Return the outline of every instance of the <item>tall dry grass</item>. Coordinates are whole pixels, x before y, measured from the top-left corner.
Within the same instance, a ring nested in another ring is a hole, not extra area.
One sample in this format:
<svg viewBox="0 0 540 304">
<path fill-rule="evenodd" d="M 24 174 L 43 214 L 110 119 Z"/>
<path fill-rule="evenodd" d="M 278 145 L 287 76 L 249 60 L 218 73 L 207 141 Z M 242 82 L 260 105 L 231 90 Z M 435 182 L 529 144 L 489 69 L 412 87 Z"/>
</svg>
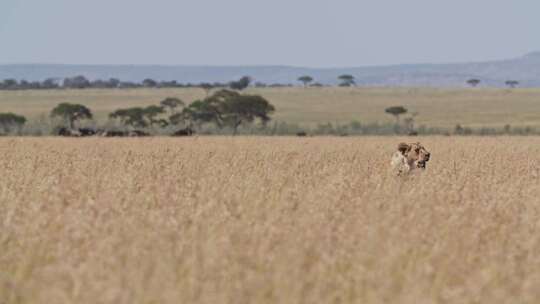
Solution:
<svg viewBox="0 0 540 304">
<path fill-rule="evenodd" d="M 540 138 L 420 138 L 434 155 L 425 173 L 408 179 L 396 178 L 388 173 L 389 156 L 400 139 L 392 138 L 222 138 L 175 139 L 64 139 L 2 138 L 0 145 L 0 303 L 538 303 L 540 294 Z"/>
</svg>

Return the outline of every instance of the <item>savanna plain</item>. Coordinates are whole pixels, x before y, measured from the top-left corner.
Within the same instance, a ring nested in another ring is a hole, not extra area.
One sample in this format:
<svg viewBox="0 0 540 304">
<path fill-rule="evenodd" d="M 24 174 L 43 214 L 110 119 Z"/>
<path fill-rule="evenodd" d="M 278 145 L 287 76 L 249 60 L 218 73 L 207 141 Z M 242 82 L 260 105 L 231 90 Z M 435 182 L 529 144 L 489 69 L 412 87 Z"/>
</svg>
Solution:
<svg viewBox="0 0 540 304">
<path fill-rule="evenodd" d="M 540 137 L 417 137 L 433 155 L 424 173 L 398 178 L 389 171 L 389 159 L 398 143 L 411 138 L 385 137 L 288 137 L 94 138 L 57 138 L 5 137 L 0 140 L 0 303 L 538 303 L 540 292 Z"/>
<path fill-rule="evenodd" d="M 345 124 L 355 120 L 365 123 L 394 123 L 394 118 L 383 111 L 388 107 L 401 105 L 407 108 L 410 112 L 419 114 L 415 117 L 416 125 L 452 129 L 458 124 L 472 128 L 489 127 L 501 128 L 505 125 L 520 127 L 540 127 L 540 90 L 524 88 L 510 89 L 482 88 L 393 88 L 371 87 L 338 88 L 334 87 L 314 88 L 249 88 L 245 93 L 260 95 L 267 99 L 277 108 L 272 117 L 274 121 L 296 124 L 305 127 L 313 127 L 318 124 L 333 123 Z M 159 89 L 146 89 L 109 89 L 0 91 L 0 112 L 12 112 L 25 116 L 32 121 L 46 119 L 53 108 L 58 104 L 64 102 L 84 104 L 91 109 L 98 123 L 103 123 L 107 120 L 108 114 L 120 108 L 157 104 L 166 97 L 177 97 L 188 103 L 206 96 L 204 90 L 199 88 Z"/>
</svg>

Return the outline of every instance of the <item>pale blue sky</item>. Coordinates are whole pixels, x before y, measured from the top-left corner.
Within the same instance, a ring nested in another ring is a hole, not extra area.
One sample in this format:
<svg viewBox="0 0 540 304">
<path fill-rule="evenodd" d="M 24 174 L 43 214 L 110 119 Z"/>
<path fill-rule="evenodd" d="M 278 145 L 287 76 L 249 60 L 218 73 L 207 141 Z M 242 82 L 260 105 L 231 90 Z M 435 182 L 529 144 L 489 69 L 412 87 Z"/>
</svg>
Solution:
<svg viewBox="0 0 540 304">
<path fill-rule="evenodd" d="M 540 49 L 540 0 L 534 0 L 315 0 L 44 0 L 0 0 L 0 63 L 140 64 L 237 65 L 288 65 L 318 67 L 354 66 L 407 63 L 476 61 L 516 57 Z"/>
</svg>

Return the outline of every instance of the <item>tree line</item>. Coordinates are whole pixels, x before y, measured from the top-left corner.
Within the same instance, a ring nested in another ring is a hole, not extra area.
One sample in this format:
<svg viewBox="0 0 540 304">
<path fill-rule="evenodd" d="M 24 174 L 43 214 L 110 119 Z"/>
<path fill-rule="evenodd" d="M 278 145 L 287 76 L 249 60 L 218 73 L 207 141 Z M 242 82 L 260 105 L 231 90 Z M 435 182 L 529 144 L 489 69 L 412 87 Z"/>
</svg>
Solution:
<svg viewBox="0 0 540 304">
<path fill-rule="evenodd" d="M 109 120 L 102 128 L 92 128 L 87 125 L 95 126 L 94 115 L 90 108 L 80 104 L 60 103 L 48 114 L 53 128 L 43 125 L 44 121 L 39 121 L 39 132 L 32 132 L 32 127 L 26 127 L 28 120 L 23 116 L 12 113 L 0 113 L 0 135 L 10 134 L 80 136 L 98 135 L 107 136 L 146 136 L 152 134 L 166 134 L 176 136 L 189 136 L 196 132 L 202 134 L 237 134 L 241 127 L 242 134 L 273 135 L 294 135 L 299 136 L 322 135 L 342 136 L 353 135 L 457 135 L 461 136 L 474 135 L 540 135 L 540 129 L 528 126 L 518 127 L 507 125 L 501 128 L 484 127 L 480 128 L 472 128 L 458 124 L 452 129 L 431 127 L 416 124 L 416 117 L 420 114 L 398 105 L 386 108 L 384 112 L 394 117 L 394 122 L 384 122 L 362 123 L 358 120 L 347 123 L 321 123 L 312 128 L 284 122 L 272 121 L 271 117 L 276 108 L 259 95 L 244 95 L 234 91 L 220 90 L 205 98 L 188 103 L 174 97 L 167 98 L 156 104 L 143 107 L 131 107 L 118 109 L 108 114 Z"/>
<path fill-rule="evenodd" d="M 104 89 L 129 88 L 190 88 L 195 87 L 210 90 L 216 88 L 229 88 L 235 90 L 243 90 L 252 84 L 252 79 L 248 76 L 241 77 L 240 79 L 226 83 L 215 82 L 210 84 L 205 82 L 196 84 L 190 83 L 180 83 L 176 81 L 159 81 L 149 78 L 145 79 L 141 82 L 132 82 L 122 81 L 116 78 L 111 78 L 107 80 L 98 79 L 96 80 L 89 80 L 84 76 L 80 75 L 73 77 L 67 77 L 63 79 L 59 78 L 48 78 L 43 81 L 34 81 L 30 82 L 25 80 L 7 79 L 0 81 L 0 90 L 19 90 L 42 89 L 87 89 L 91 88 Z M 270 86 L 284 86 L 286 85 L 274 84 Z M 255 86 L 260 86 L 265 84 L 255 83 Z"/>
<path fill-rule="evenodd" d="M 190 134 L 206 125 L 212 125 L 221 130 L 230 129 L 235 136 L 239 128 L 243 125 L 259 123 L 264 126 L 270 121 L 275 108 L 270 102 L 263 97 L 258 95 L 243 94 L 239 92 L 226 89 L 221 89 L 202 99 L 196 100 L 188 104 L 179 98 L 171 97 L 164 99 L 158 104 L 141 107 L 132 107 L 117 109 L 108 115 L 109 120 L 131 130 L 152 129 L 162 129 L 166 128 L 179 130 L 187 130 Z M 55 133 L 74 134 L 80 130 L 80 122 L 94 119 L 94 115 L 90 108 L 81 104 L 61 103 L 52 109 L 49 115 L 50 118 L 59 121 Z M 0 113 L 0 124 L 3 134 L 18 133 L 27 121 L 25 117 L 12 113 Z M 95 134 L 97 130 L 93 130 L 87 133 Z"/>
<path fill-rule="evenodd" d="M 145 107 L 135 107 L 119 109 L 109 114 L 109 118 L 119 120 L 123 125 L 135 128 L 157 127 L 162 128 L 170 126 L 180 126 L 191 129 L 202 127 L 205 124 L 211 124 L 220 129 L 228 128 L 232 129 L 233 135 L 236 134 L 239 127 L 244 124 L 250 124 L 257 121 L 264 125 L 271 120 L 270 116 L 275 110 L 274 106 L 267 100 L 261 96 L 255 95 L 240 94 L 239 92 L 223 89 L 203 99 L 194 101 L 188 104 L 177 98 L 167 98 L 161 101 L 159 105 L 152 105 Z"/>
<path fill-rule="evenodd" d="M 13 90 L 64 89 L 84 89 L 93 88 L 97 89 L 148 88 L 200 88 L 208 92 L 209 91 L 216 88 L 229 88 L 235 90 L 242 90 L 250 86 L 260 88 L 271 87 L 291 87 L 295 85 L 291 84 L 281 84 L 277 83 L 271 84 L 266 84 L 262 82 L 253 82 L 251 77 L 245 76 L 235 81 L 231 81 L 227 83 L 214 82 L 214 83 L 205 82 L 193 84 L 194 83 L 180 83 L 174 80 L 170 81 L 159 81 L 149 78 L 145 79 L 141 82 L 131 82 L 121 81 L 116 78 L 111 78 L 107 80 L 98 79 L 94 80 L 90 80 L 83 76 L 79 75 L 74 77 L 58 78 L 48 78 L 43 81 L 34 81 L 30 82 L 25 80 L 7 79 L 0 81 L 0 90 Z M 305 87 L 319 87 L 326 86 L 321 83 L 316 81 L 311 75 L 304 75 L 297 78 L 297 81 Z M 339 87 L 349 87 L 356 86 L 356 80 L 354 76 L 349 74 L 344 74 L 337 77 Z M 470 87 L 477 87 L 482 81 L 477 78 L 472 78 L 465 81 Z M 504 84 L 513 89 L 519 85 L 519 81 L 515 80 L 507 80 Z"/>
</svg>

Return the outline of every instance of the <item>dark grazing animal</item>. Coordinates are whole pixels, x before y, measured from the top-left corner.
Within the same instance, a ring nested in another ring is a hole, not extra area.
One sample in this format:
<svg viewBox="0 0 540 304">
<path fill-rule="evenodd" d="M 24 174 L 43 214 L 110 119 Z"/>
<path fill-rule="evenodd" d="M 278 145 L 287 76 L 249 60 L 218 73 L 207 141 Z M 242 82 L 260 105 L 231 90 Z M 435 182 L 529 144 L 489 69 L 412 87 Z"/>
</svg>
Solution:
<svg viewBox="0 0 540 304">
<path fill-rule="evenodd" d="M 94 129 L 88 128 L 70 129 L 65 127 L 61 127 L 56 131 L 56 135 L 60 136 L 71 137 L 87 137 L 96 135 L 97 133 Z"/>
<path fill-rule="evenodd" d="M 191 136 L 195 133 L 194 130 L 189 127 L 187 127 L 187 128 L 179 130 L 173 133 L 172 136 Z"/>
<path fill-rule="evenodd" d="M 101 136 L 106 137 L 143 137 L 150 136 L 150 134 L 146 132 L 139 130 L 123 131 L 109 130 L 105 130 L 107 131 L 103 131 L 99 132 Z"/>
<path fill-rule="evenodd" d="M 101 132 L 101 136 L 106 137 L 123 137 L 127 136 L 127 132 L 123 131 L 106 130 Z"/>
<path fill-rule="evenodd" d="M 96 135 L 96 131 L 94 129 L 86 128 L 79 128 L 79 132 L 81 137 L 93 136 Z"/>
<path fill-rule="evenodd" d="M 61 127 L 56 131 L 56 135 L 60 136 L 69 137 L 81 137 L 81 132 L 77 131 L 79 130 L 70 129 L 65 127 Z"/>
<path fill-rule="evenodd" d="M 150 134 L 140 130 L 133 130 L 128 132 L 127 136 L 132 137 L 145 137 L 150 136 Z"/>
</svg>

